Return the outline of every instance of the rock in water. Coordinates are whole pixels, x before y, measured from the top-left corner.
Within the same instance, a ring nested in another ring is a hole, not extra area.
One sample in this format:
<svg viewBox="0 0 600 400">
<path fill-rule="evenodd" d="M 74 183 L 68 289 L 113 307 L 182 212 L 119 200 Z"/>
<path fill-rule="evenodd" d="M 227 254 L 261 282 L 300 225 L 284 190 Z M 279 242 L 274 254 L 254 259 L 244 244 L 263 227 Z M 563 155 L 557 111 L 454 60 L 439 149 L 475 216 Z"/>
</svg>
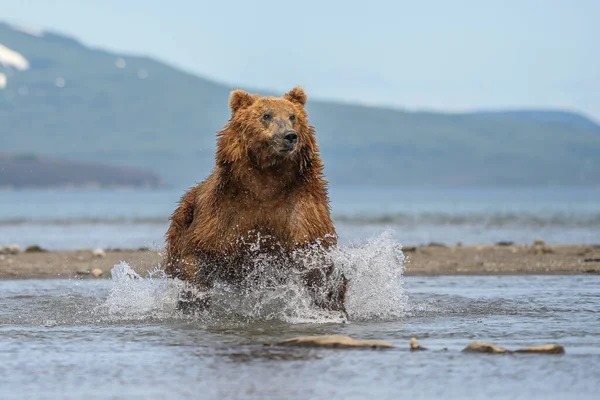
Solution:
<svg viewBox="0 0 600 400">
<path fill-rule="evenodd" d="M 92 252 L 93 257 L 98 258 L 103 258 L 106 256 L 106 252 L 102 249 L 98 248 L 99 249 L 94 249 Z"/>
<path fill-rule="evenodd" d="M 511 351 L 497 346 L 496 345 L 482 342 L 473 342 L 462 351 L 469 352 L 473 352 L 490 353 L 499 354 L 528 353 L 551 354 L 562 354 L 565 352 L 563 347 L 559 345 L 555 344 L 549 344 L 537 346 L 527 347 L 515 351 Z"/>
<path fill-rule="evenodd" d="M 514 351 L 517 353 L 532 353 L 555 354 L 564 354 L 565 352 L 564 347 L 556 344 L 546 344 L 548 345 L 543 345 L 527 347 Z"/>
<path fill-rule="evenodd" d="M 502 354 L 509 353 L 509 351 L 503 348 L 497 346 L 493 344 L 483 342 L 479 342 L 475 341 L 477 342 L 473 342 L 464 349 L 462 350 L 465 352 L 474 352 L 487 353 Z"/>
<path fill-rule="evenodd" d="M 416 338 L 412 338 L 410 341 L 410 350 L 413 351 L 422 351 L 427 349 L 419 345 L 418 341 Z"/>
<path fill-rule="evenodd" d="M 358 340 L 342 335 L 327 335 L 323 336 L 310 336 L 290 338 L 279 342 L 274 343 L 274 345 L 283 346 L 315 347 L 336 348 L 391 348 L 395 347 L 391 343 L 383 341 L 368 341 Z"/>
<path fill-rule="evenodd" d="M 98 268 L 95 268 L 91 270 L 91 274 L 96 278 L 101 276 L 102 274 L 103 276 L 103 272 L 102 270 Z"/>
</svg>

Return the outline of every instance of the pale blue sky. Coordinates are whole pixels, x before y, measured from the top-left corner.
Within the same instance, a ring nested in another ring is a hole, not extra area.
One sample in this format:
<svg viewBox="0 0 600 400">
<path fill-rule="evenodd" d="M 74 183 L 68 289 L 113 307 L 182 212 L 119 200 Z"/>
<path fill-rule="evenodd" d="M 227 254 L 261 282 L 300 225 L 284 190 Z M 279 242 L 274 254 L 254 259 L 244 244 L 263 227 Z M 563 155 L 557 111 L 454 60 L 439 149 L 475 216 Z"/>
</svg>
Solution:
<svg viewBox="0 0 600 400">
<path fill-rule="evenodd" d="M 600 52 L 597 47 L 600 36 L 600 0 L 410 1 L 297 1 L 102 0 L 0 0 L 0 19 L 55 30 L 77 37 L 87 44 L 117 51 L 148 55 L 189 71 L 231 84 L 284 91 L 297 84 L 304 86 L 311 97 L 330 98 L 372 104 L 383 104 L 412 109 L 431 109 L 453 111 L 496 108 L 547 107 L 580 110 L 600 121 Z"/>
</svg>

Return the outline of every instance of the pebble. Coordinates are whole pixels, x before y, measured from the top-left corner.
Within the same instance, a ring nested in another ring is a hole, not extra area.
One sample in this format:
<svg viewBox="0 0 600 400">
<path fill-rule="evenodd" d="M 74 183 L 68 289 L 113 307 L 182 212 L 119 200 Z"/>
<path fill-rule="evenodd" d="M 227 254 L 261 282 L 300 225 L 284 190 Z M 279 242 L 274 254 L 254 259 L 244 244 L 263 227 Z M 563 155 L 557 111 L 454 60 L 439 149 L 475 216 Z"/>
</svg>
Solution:
<svg viewBox="0 0 600 400">
<path fill-rule="evenodd" d="M 530 250 L 530 253 L 538 255 L 547 254 L 553 254 L 554 252 L 554 250 L 548 247 L 542 246 L 536 246 Z"/>
<path fill-rule="evenodd" d="M 15 255 L 21 252 L 21 248 L 19 245 L 15 244 L 10 244 L 12 245 L 4 246 L 0 246 L 0 254 L 9 255 Z"/>
<path fill-rule="evenodd" d="M 106 257 L 106 253 L 103 249 L 97 248 L 99 249 L 94 249 L 92 252 L 93 257 L 99 258 L 103 258 Z"/>
<path fill-rule="evenodd" d="M 444 244 L 439 242 L 429 242 L 431 243 L 427 244 L 427 247 L 444 247 L 442 248 L 449 247 Z"/>
</svg>

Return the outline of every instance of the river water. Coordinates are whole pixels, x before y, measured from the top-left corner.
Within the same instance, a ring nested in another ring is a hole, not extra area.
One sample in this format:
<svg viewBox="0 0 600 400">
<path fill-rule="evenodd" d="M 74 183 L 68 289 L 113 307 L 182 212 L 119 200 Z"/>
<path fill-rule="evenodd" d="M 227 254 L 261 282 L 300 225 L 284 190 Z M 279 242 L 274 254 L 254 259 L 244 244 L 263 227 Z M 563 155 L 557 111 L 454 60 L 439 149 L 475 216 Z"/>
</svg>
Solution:
<svg viewBox="0 0 600 400">
<path fill-rule="evenodd" d="M 423 244 L 433 241 L 449 244 L 487 244 L 502 240 L 528 244 L 538 237 L 550 243 L 600 243 L 600 191 L 596 189 L 480 189 L 332 188 L 332 211 L 341 242 L 332 255 L 336 265 L 351 279 L 347 303 L 349 318 L 313 309 L 301 287 L 289 282 L 282 286 L 257 285 L 251 293 L 241 294 L 221 286 L 214 289 L 213 309 L 196 315 L 182 315 L 175 310 L 181 284 L 164 277 L 159 269 L 148 276 L 137 276 L 125 262 L 114 267 L 108 280 L 28 280 L 0 281 L 0 399 L 137 399 L 235 399 L 240 398 L 273 399 L 397 399 L 403 397 L 433 399 L 597 399 L 600 386 L 600 276 L 403 277 L 403 256 L 397 245 Z M 144 191 L 76 190 L 56 192 L 34 191 L 0 192 L 0 244 L 38 245 L 50 249 L 162 247 L 169 216 L 183 191 L 177 190 Z M 356 338 L 388 340 L 398 347 L 386 350 L 301 349 L 263 346 L 266 341 L 276 341 L 296 335 L 346 334 Z M 509 349 L 554 342 L 565 346 L 565 355 L 514 354 L 510 355 L 467 354 L 460 351 L 474 340 L 489 341 Z M 416 336 L 429 351 L 411 353 L 407 344 Z"/>
<path fill-rule="evenodd" d="M 404 245 L 418 245 L 436 242 L 454 245 L 458 242 L 465 244 L 490 244 L 503 241 L 528 244 L 539 238 L 549 243 L 564 244 L 600 243 L 600 188 L 423 188 L 341 187 L 335 186 L 330 189 L 332 215 L 342 243 L 361 243 L 370 237 L 378 235 L 387 228 L 393 229 L 397 240 Z M 159 249 L 164 245 L 164 235 L 168 225 L 168 220 L 184 190 L 167 189 L 163 190 L 76 190 L 48 191 L 36 190 L 0 192 L 0 246 L 15 243 L 22 246 L 39 245 L 47 249 L 60 250 L 91 248 L 130 248 L 147 247 Z"/>
<path fill-rule="evenodd" d="M 380 290 L 364 285 L 351 292 L 350 320 L 343 324 L 330 315 L 310 313 L 299 304 L 295 313 L 249 312 L 239 305 L 239 315 L 212 313 L 186 317 L 175 312 L 176 286 L 159 275 L 138 278 L 125 263 L 114 268 L 112 280 L 25 280 L 0 282 L 0 399 L 48 398 L 53 399 L 97 398 L 214 399 L 257 398 L 297 399 L 328 398 L 361 399 L 396 399 L 400 398 L 449 399 L 489 398 L 494 399 L 596 399 L 600 390 L 600 276 L 409 277 L 401 279 L 400 285 Z M 298 335 L 345 334 L 356 338 L 388 340 L 398 347 L 386 350 L 354 350 L 269 347 L 262 344 Z M 460 351 L 473 340 L 489 341 L 510 349 L 553 342 L 565 346 L 565 355 L 516 354 L 512 355 L 468 354 Z M 417 337 L 429 351 L 411 353 L 408 348 L 410 337 Z"/>
</svg>

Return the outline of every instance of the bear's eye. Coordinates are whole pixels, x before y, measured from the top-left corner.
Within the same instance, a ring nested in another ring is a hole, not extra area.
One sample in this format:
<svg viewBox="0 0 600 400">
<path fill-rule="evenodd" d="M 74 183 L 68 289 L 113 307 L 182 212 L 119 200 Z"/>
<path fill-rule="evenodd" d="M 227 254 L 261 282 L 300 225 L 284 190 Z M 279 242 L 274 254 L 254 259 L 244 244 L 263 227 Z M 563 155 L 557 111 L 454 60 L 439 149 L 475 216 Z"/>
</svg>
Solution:
<svg viewBox="0 0 600 400">
<path fill-rule="evenodd" d="M 271 120 L 272 119 L 272 115 L 269 113 L 265 113 L 262 117 L 263 121 L 267 122 Z"/>
<path fill-rule="evenodd" d="M 291 114 L 289 118 L 290 120 L 290 121 L 294 122 L 296 119 L 296 117 L 293 113 L 292 116 Z"/>
</svg>

